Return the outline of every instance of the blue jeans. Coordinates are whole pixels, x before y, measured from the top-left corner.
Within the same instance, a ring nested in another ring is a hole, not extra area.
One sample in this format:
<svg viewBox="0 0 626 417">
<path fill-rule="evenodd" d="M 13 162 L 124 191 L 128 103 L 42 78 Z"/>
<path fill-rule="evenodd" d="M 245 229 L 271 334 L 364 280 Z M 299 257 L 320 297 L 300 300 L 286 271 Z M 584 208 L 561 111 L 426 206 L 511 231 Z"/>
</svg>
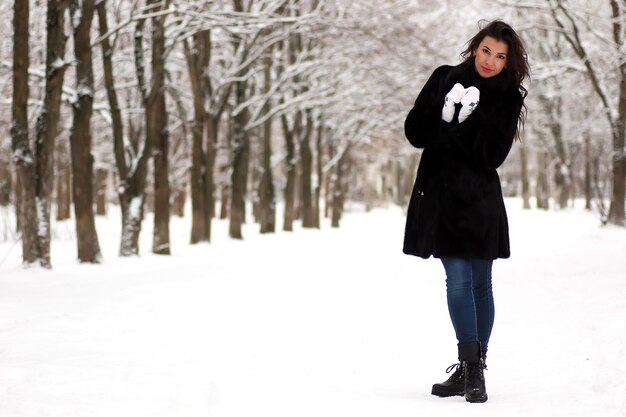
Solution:
<svg viewBox="0 0 626 417">
<path fill-rule="evenodd" d="M 486 352 L 494 320 L 494 302 L 492 288 L 492 260 L 456 258 L 441 258 L 447 277 L 446 282 L 448 309 L 458 342 L 462 343 L 480 341 L 483 352 Z"/>
</svg>

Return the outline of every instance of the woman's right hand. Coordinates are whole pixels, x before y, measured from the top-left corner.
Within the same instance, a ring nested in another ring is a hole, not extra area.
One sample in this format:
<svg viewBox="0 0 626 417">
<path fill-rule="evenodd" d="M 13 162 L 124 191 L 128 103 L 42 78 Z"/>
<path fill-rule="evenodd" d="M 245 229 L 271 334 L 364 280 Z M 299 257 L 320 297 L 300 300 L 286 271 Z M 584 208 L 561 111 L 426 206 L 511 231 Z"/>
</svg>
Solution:
<svg viewBox="0 0 626 417">
<path fill-rule="evenodd" d="M 459 113 L 458 118 L 459 123 L 461 123 L 475 110 L 479 103 L 480 99 L 480 91 L 475 87 L 472 86 L 465 90 L 463 96 L 461 100 L 462 107 Z"/>
<path fill-rule="evenodd" d="M 456 83 L 450 91 L 446 94 L 444 104 L 442 111 L 442 119 L 448 123 L 452 122 L 455 112 L 455 105 L 461 102 L 465 91 L 465 88 L 460 83 Z"/>
</svg>

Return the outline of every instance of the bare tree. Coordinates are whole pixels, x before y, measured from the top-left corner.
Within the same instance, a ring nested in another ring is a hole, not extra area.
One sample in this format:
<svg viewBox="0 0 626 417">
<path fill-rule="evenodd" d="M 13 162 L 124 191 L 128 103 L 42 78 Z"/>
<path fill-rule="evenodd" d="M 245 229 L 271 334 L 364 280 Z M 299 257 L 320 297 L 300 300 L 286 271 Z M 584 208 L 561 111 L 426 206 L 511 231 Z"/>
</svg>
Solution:
<svg viewBox="0 0 626 417">
<path fill-rule="evenodd" d="M 292 124 L 290 124 L 288 116 L 285 114 L 281 116 L 281 120 L 283 129 L 283 134 L 285 139 L 286 155 L 285 159 L 286 163 L 286 177 L 284 191 L 284 207 L 283 230 L 288 231 L 292 231 L 295 218 L 295 200 L 296 172 L 295 147 L 294 136 L 299 135 L 301 120 L 300 112 L 294 116 Z M 283 98 L 280 102 L 284 102 Z"/>
<path fill-rule="evenodd" d="M 50 210 L 52 198 L 54 171 L 54 158 L 55 142 L 59 132 L 59 125 L 62 90 L 65 71 L 70 65 L 64 61 L 65 47 L 67 37 L 64 30 L 66 8 L 69 4 L 69 0 L 50 0 L 47 7 L 46 32 L 47 36 L 46 45 L 46 82 L 44 102 L 37 120 L 36 129 L 36 172 L 35 176 L 37 201 L 39 202 L 38 219 L 38 252 L 42 266 L 51 268 L 50 251 Z"/>
<path fill-rule="evenodd" d="M 556 97 L 550 98 L 540 92 L 539 100 L 548 119 L 548 129 L 554 141 L 554 148 L 556 152 L 556 160 L 554 172 L 554 182 L 557 188 L 558 194 L 558 205 L 561 209 L 568 207 L 568 202 L 572 193 L 572 186 L 571 163 L 566 153 L 562 122 L 563 118 L 562 106 L 562 97 Z"/>
<path fill-rule="evenodd" d="M 625 205 L 626 173 L 626 150 L 625 146 L 626 128 L 626 60 L 623 59 L 623 50 L 626 43 L 626 36 L 625 32 L 626 28 L 626 0 L 620 3 L 616 0 L 610 0 L 613 26 L 612 29 L 613 38 L 618 55 L 622 57 L 619 63 L 619 95 L 617 109 L 617 118 L 612 115 L 609 119 L 614 120 L 613 129 L 613 149 L 612 166 L 613 179 L 612 198 L 609 213 L 609 220 L 613 223 L 623 225 L 625 221 Z"/>
<path fill-rule="evenodd" d="M 154 157 L 154 195 L 155 211 L 152 252 L 159 254 L 170 254 L 169 229 L 170 207 L 169 198 L 170 194 L 168 172 L 168 146 L 169 135 L 167 126 L 167 111 L 165 97 L 165 58 L 166 54 L 165 45 L 164 20 L 168 14 L 161 12 L 167 9 L 167 2 L 161 2 L 157 0 L 149 0 L 143 16 L 136 22 L 134 42 L 135 66 L 138 83 L 144 109 L 145 127 L 145 138 L 143 152 L 139 154 L 137 186 L 139 195 L 132 206 L 133 212 L 130 218 L 134 223 L 142 221 L 145 199 L 145 175 L 147 167 L 147 159 L 152 153 Z M 151 19 L 152 36 L 151 79 L 147 81 L 143 47 L 144 27 L 147 19 Z M 132 231 L 138 233 L 136 226 Z"/>
<path fill-rule="evenodd" d="M 204 144 L 206 135 L 207 117 L 205 105 L 209 87 L 205 84 L 206 78 L 203 74 L 209 63 L 210 57 L 210 30 L 204 30 L 193 35 L 193 44 L 190 48 L 187 39 L 183 41 L 185 56 L 187 64 L 193 97 L 194 120 L 192 127 L 192 161 L 190 173 L 192 212 L 192 218 L 191 243 L 196 243 L 202 241 L 210 241 L 210 228 L 211 216 L 207 199 L 205 195 L 207 188 L 204 172 L 207 167 L 207 156 L 204 149 Z"/>
<path fill-rule="evenodd" d="M 30 40 L 15 35 L 15 54 L 0 49 L 0 94 L 8 95 L 8 85 L 15 85 L 13 107 L 0 106 L 0 126 L 11 130 L 13 152 L 9 152 L 8 135 L 0 135 L 0 162 L 13 156 L 20 185 L 15 199 L 26 243 L 30 227 L 41 232 L 31 253 L 49 266 L 51 179 L 56 179 L 58 214 L 69 204 L 69 194 L 63 187 L 70 179 L 63 156 L 69 109 L 74 112 L 71 134 L 73 167 L 78 211 L 86 208 L 85 196 L 92 198 L 93 154 L 100 167 L 114 159 L 122 219 L 121 255 L 137 254 L 144 207 L 155 210 L 154 252 L 169 252 L 169 211 L 183 212 L 187 182 L 191 187 L 191 243 L 210 241 L 218 187 L 224 188 L 221 204 L 230 217 L 229 235 L 241 239 L 247 204 L 252 200 L 262 233 L 275 231 L 277 200 L 284 199 L 283 228 L 290 231 L 299 218 L 303 227 L 320 227 L 320 200 L 334 203 L 334 225 L 339 223 L 346 200 L 364 200 L 368 208 L 387 203 L 405 204 L 420 155 L 402 140 L 402 122 L 421 85 L 437 65 L 458 63 L 459 39 L 467 39 L 476 29 L 472 23 L 500 14 L 522 31 L 534 65 L 526 133 L 520 158 L 527 168 L 521 188 L 526 202 L 532 190 L 540 207 L 550 207 L 549 192 L 554 192 L 557 207 L 570 205 L 578 190 L 611 221 L 619 224 L 624 165 L 623 139 L 626 99 L 623 54 L 625 0 L 585 3 L 581 0 L 527 0 L 523 2 L 497 1 L 512 7 L 486 9 L 486 0 L 469 0 L 462 7 L 451 0 L 420 0 L 418 9 L 412 0 L 343 0 L 339 3 L 326 0 L 139 0 L 131 2 L 98 0 L 50 0 L 45 20 L 43 7 L 30 11 Z M 85 41 L 87 9 L 96 4 L 100 36 L 88 45 L 102 48 L 102 65 L 95 65 L 89 82 Z M 51 15 L 71 2 L 77 75 L 62 71 L 73 62 L 63 60 L 62 14 Z M 502 178 L 509 183 L 520 180 L 519 168 L 502 169 Z M 0 167 L 0 189 L 13 182 Z M 446 26 L 446 36 L 433 42 L 431 35 Z M 9 36 L 8 22 L 0 22 L 0 34 Z M 29 118 L 35 140 L 28 146 Z M 611 207 L 601 204 L 603 196 L 611 196 Z M 85 235 L 82 222 L 77 231 L 82 242 Z M 32 62 L 23 60 L 29 45 Z M 150 176 L 150 157 L 154 162 L 154 177 Z M 9 66 L 21 56 L 22 66 Z M 583 100 L 594 93 L 598 100 Z M 414 53 L 406 54 L 407 41 Z"/>
<path fill-rule="evenodd" d="M 74 36 L 74 51 L 76 62 L 76 99 L 73 104 L 73 122 L 70 135 L 70 143 L 73 180 L 74 211 L 76 219 L 76 228 L 78 252 L 78 257 L 81 262 L 99 263 L 101 257 L 100 250 L 95 224 L 95 217 L 93 207 L 94 196 L 93 187 L 94 180 L 93 175 L 94 158 L 91 153 L 92 138 L 91 133 L 91 118 L 93 110 L 94 86 L 91 41 L 91 27 L 94 11 L 94 0 L 71 0 L 70 7 L 72 16 Z"/>
<path fill-rule="evenodd" d="M 331 188 L 332 192 L 332 205 L 331 226 L 336 228 L 339 227 L 341 218 L 344 210 L 344 205 L 346 197 L 347 187 L 347 181 L 348 161 L 350 153 L 350 144 L 338 152 L 333 174 L 331 178 L 332 184 Z"/>
<path fill-rule="evenodd" d="M 155 14 L 152 18 L 152 78 L 150 88 L 147 94 L 144 98 L 146 114 L 146 135 L 152 137 L 151 141 L 154 147 L 154 188 L 155 210 L 152 252 L 159 254 L 170 254 L 169 222 L 170 218 L 170 188 L 168 174 L 169 170 L 168 157 L 169 142 L 168 121 L 165 91 L 165 20 L 167 15 Z M 154 12 L 166 10 L 169 2 L 160 0 L 148 0 L 148 6 L 154 5 Z"/>
<path fill-rule="evenodd" d="M 119 254 L 123 256 L 137 255 L 139 251 L 138 245 L 143 217 L 143 207 L 145 199 L 145 188 L 147 172 L 147 164 L 151 148 L 146 140 L 142 145 L 132 137 L 125 140 L 124 133 L 124 125 L 116 88 L 113 70 L 113 49 L 109 36 L 109 30 L 107 16 L 106 0 L 98 2 L 97 7 L 102 55 L 104 80 L 110 111 L 115 161 L 120 184 L 117 188 L 122 216 L 122 231 Z M 143 25 L 144 20 L 139 20 L 138 25 Z M 131 133 L 134 129 L 130 125 Z"/>
<path fill-rule="evenodd" d="M 263 149 L 262 154 L 262 174 L 259 186 L 260 229 L 261 233 L 271 233 L 275 232 L 276 207 L 273 174 L 271 161 L 272 151 L 271 141 L 272 137 L 272 119 L 269 119 L 263 123 L 262 130 Z M 270 90 L 272 81 L 271 77 L 272 55 L 273 48 L 269 48 L 266 52 L 263 58 L 263 93 L 267 94 Z M 270 109 L 270 102 L 268 101 L 265 106 L 264 113 L 267 114 Z"/>
<path fill-rule="evenodd" d="M 13 161 L 16 167 L 17 175 L 17 198 L 19 203 L 18 222 L 22 237 L 23 263 L 34 263 L 39 257 L 37 243 L 37 214 L 35 202 L 35 184 L 34 177 L 35 173 L 34 160 L 29 143 L 28 112 L 27 108 L 29 95 L 28 75 L 29 65 L 29 16 L 30 12 L 28 0 L 15 0 L 14 4 L 13 25 L 14 29 L 13 72 L 12 122 L 11 127 Z"/>
<path fill-rule="evenodd" d="M 626 4 L 617 0 L 609 0 L 605 3 L 595 3 L 594 6 L 604 11 L 609 8 L 610 20 L 601 19 L 602 13 L 587 12 L 583 9 L 563 0 L 545 0 L 540 3 L 507 4 L 513 7 L 523 8 L 548 16 L 556 26 L 555 30 L 565 39 L 578 59 L 593 91 L 599 99 L 605 117 L 609 127 L 612 140 L 612 183 L 611 202 L 607 220 L 612 223 L 623 225 L 625 221 L 626 153 L 624 149 L 626 131 L 625 127 L 626 113 L 626 62 L 622 59 L 624 46 L 624 17 L 626 13 Z M 608 23 L 608 33 L 602 33 L 591 26 L 590 21 L 597 22 L 599 27 Z M 597 50 L 606 51 L 607 48 L 615 52 L 611 54 L 603 53 L 595 53 L 594 42 L 600 42 L 603 46 Z M 609 85 L 611 79 L 616 80 L 614 88 Z M 611 61 L 612 57 L 619 59 Z"/>
<path fill-rule="evenodd" d="M 106 0 L 101 0 L 96 5 L 96 11 L 98 16 L 99 32 L 102 38 L 100 42 L 102 54 L 103 72 L 105 87 L 109 104 L 109 109 L 111 117 L 111 121 L 115 160 L 118 174 L 122 179 L 126 178 L 128 169 L 125 159 L 124 151 L 123 124 L 114 81 L 112 57 L 113 51 L 108 35 L 108 24 L 106 8 Z M 123 187 L 118 187 L 121 195 L 127 190 Z M 124 200 L 120 194 L 120 202 L 124 207 Z M 126 224 L 124 214 L 122 224 Z M 128 211 L 122 209 L 123 214 Z M 122 233 L 124 236 L 124 229 Z"/>
<path fill-rule="evenodd" d="M 242 240 L 242 225 L 245 221 L 247 181 L 250 145 L 246 126 L 249 120 L 249 112 L 248 108 L 243 108 L 233 116 L 234 129 L 232 141 L 233 155 L 233 164 L 231 178 L 231 198 L 229 232 L 230 237 Z M 235 106 L 240 105 L 247 101 L 247 82 L 245 77 L 249 67 L 241 64 L 235 83 Z M 240 58 L 241 63 L 247 61 L 251 41 L 242 36 L 235 36 L 233 43 L 236 53 Z M 242 14 L 245 10 L 242 0 L 233 0 L 234 10 Z M 249 7 L 253 4 L 251 0 Z"/>
<path fill-rule="evenodd" d="M 55 161 L 55 176 L 56 190 L 55 194 L 56 202 L 56 215 L 55 217 L 57 221 L 66 220 L 70 219 L 71 215 L 71 189 L 72 185 L 71 180 L 71 165 L 67 141 L 62 142 L 57 140 L 56 142 Z"/>
<path fill-rule="evenodd" d="M 300 137 L 299 150 L 300 148 L 300 165 L 301 169 L 300 176 L 300 206 L 302 218 L 302 227 L 307 228 L 311 228 L 316 227 L 316 220 L 315 207 L 313 199 L 312 179 L 313 169 L 313 155 L 311 147 L 311 139 L 312 135 L 315 130 L 314 122 L 311 109 L 307 109 L 305 112 L 306 129 Z"/>
</svg>

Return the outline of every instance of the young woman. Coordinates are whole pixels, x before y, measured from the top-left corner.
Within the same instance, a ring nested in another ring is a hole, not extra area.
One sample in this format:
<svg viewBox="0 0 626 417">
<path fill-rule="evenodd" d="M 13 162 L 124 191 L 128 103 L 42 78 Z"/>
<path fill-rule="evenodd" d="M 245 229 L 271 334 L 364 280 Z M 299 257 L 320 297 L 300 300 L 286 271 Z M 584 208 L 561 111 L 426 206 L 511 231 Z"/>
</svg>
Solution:
<svg viewBox="0 0 626 417">
<path fill-rule="evenodd" d="M 516 32 L 507 23 L 497 20 L 489 23 L 468 42 L 468 47 L 461 55 L 464 60 L 460 65 L 438 67 L 423 87 L 405 121 L 405 135 L 412 145 L 423 150 L 408 210 L 404 241 L 404 253 L 425 258 L 432 256 L 440 259 L 445 270 L 448 308 L 458 342 L 459 363 L 448 368 L 447 372 L 455 371 L 447 381 L 433 386 L 432 394 L 441 397 L 460 395 L 470 402 L 487 402 L 483 369 L 494 317 L 494 307 L 491 278 L 492 263 L 495 258 L 506 258 L 510 256 L 507 218 L 497 169 L 505 160 L 525 118 L 524 99 L 527 93 L 521 82 L 530 74 L 524 45 Z"/>
</svg>

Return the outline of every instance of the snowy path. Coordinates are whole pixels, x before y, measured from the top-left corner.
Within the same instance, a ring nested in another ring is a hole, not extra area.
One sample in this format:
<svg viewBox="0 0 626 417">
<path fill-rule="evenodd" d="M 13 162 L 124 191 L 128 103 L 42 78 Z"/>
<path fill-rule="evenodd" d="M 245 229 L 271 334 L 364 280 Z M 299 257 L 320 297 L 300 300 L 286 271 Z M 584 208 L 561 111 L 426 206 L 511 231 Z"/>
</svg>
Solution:
<svg viewBox="0 0 626 417">
<path fill-rule="evenodd" d="M 524 212 L 515 199 L 509 203 L 513 258 L 494 264 L 496 319 L 486 374 L 489 403 L 468 405 L 462 398 L 441 399 L 430 396 L 431 383 L 445 379 L 444 369 L 456 359 L 456 346 L 446 309 L 442 266 L 435 260 L 424 261 L 400 254 L 404 218 L 400 209 L 347 214 L 341 228 L 260 236 L 253 225 L 244 230 L 245 243 L 225 239 L 226 223 L 216 223 L 214 244 L 192 247 L 187 244 L 188 223 L 177 219 L 173 225 L 174 256 L 160 257 L 145 253 L 140 259 L 117 259 L 117 218 L 98 225 L 105 257 L 104 266 L 76 265 L 74 245 L 60 229 L 53 249 L 54 271 L 22 270 L 16 249 L 0 269 L 0 416 L 5 417 L 178 417 L 191 416 L 240 417 L 457 416 L 462 412 L 464 416 L 626 416 L 626 233 L 622 228 L 600 228 L 595 216 L 580 212 Z M 0 244 L 0 256 L 8 252 L 9 244 Z"/>
</svg>

